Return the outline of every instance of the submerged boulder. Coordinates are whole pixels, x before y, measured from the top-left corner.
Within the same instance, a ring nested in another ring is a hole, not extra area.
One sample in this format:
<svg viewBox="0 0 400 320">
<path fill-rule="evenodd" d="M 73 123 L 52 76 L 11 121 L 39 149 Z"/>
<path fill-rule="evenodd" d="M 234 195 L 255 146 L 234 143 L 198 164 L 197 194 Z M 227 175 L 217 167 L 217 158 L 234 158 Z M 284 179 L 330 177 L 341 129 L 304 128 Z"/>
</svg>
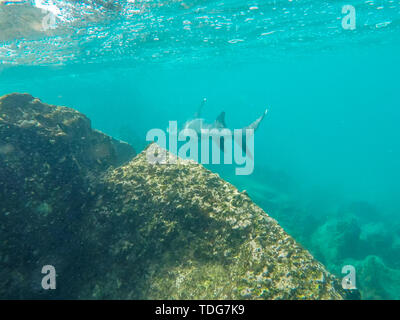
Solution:
<svg viewBox="0 0 400 320">
<path fill-rule="evenodd" d="M 96 217 L 96 222 L 90 224 L 93 230 L 88 233 L 87 243 L 98 243 L 107 238 L 108 246 L 96 259 L 103 275 L 99 282 L 81 288 L 85 297 L 98 298 L 120 297 L 140 299 L 343 299 L 343 292 L 338 283 L 310 254 L 299 245 L 271 218 L 261 209 L 253 203 L 246 193 L 239 190 L 196 162 L 179 159 L 176 164 L 149 164 L 145 150 L 129 163 L 108 172 L 99 184 L 100 189 L 95 200 L 96 204 L 88 218 Z M 107 261 L 100 259 L 107 255 Z"/>
<path fill-rule="evenodd" d="M 85 116 L 77 111 L 70 108 L 47 105 L 27 94 L 12 94 L 0 98 L 0 185 L 1 213 L 5 214 L 30 208 L 43 215 L 54 209 L 62 211 L 69 207 L 85 203 L 87 194 L 92 180 L 97 179 L 97 175 L 103 172 L 111 166 L 117 166 L 129 160 L 135 155 L 135 151 L 127 144 L 116 140 L 96 130 L 92 130 L 90 120 Z"/>
<path fill-rule="evenodd" d="M 239 190 L 199 164 L 189 160 L 178 159 L 177 164 L 152 164 L 147 161 L 146 150 L 120 167 L 113 139 L 90 129 L 89 119 L 71 109 L 46 105 L 28 95 L 4 96 L 0 101 L 0 132 L 2 144 L 0 148 L 0 200 L 5 202 L 0 211 L 0 298 L 169 299 L 341 299 L 346 296 L 338 280 L 281 228 L 278 223 L 252 202 L 246 193 Z M 57 289 L 46 291 L 41 288 L 41 267 L 52 264 L 57 270 Z"/>
<path fill-rule="evenodd" d="M 0 98 L 0 287 L 0 298 L 11 297 L 15 298 L 24 297 L 32 298 L 43 291 L 39 280 L 42 276 L 41 269 L 48 257 L 52 257 L 62 266 L 59 271 L 65 266 L 68 273 L 68 261 L 72 261 L 76 255 L 81 253 L 80 236 L 77 232 L 83 216 L 87 213 L 92 187 L 98 176 L 111 166 L 118 166 L 135 155 L 133 148 L 98 131 L 92 130 L 90 120 L 84 115 L 73 109 L 45 104 L 28 94 L 11 94 Z"/>
</svg>

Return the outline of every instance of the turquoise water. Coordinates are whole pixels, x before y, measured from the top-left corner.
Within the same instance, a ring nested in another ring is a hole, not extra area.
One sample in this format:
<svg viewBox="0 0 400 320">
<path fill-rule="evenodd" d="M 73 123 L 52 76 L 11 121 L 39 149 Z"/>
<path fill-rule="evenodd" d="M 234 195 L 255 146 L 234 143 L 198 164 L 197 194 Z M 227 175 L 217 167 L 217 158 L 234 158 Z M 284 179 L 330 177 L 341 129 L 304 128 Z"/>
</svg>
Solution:
<svg viewBox="0 0 400 320">
<path fill-rule="evenodd" d="M 203 98 L 208 98 L 203 117 L 212 121 L 224 110 L 228 127 L 239 128 L 251 123 L 268 106 L 269 113 L 255 135 L 255 170 L 251 176 L 235 176 L 232 166 L 208 166 L 241 189 L 246 189 L 253 200 L 277 221 L 332 272 L 340 276 L 343 265 L 354 265 L 357 272 L 357 285 L 364 299 L 400 299 L 400 149 L 399 138 L 400 102 L 400 1 L 137 1 L 114 1 L 112 6 L 105 1 L 42 1 L 45 12 L 34 6 L 34 1 L 23 4 L 0 3 L 0 95 L 15 92 L 27 92 L 48 103 L 73 107 L 87 115 L 96 129 L 129 142 L 139 151 L 146 145 L 145 134 L 152 128 L 166 128 L 170 119 L 182 123 L 192 116 Z M 342 26 L 342 6 L 349 4 L 356 8 L 356 29 L 346 31 Z M 48 30 L 43 30 L 42 18 L 54 11 L 55 21 Z"/>
</svg>

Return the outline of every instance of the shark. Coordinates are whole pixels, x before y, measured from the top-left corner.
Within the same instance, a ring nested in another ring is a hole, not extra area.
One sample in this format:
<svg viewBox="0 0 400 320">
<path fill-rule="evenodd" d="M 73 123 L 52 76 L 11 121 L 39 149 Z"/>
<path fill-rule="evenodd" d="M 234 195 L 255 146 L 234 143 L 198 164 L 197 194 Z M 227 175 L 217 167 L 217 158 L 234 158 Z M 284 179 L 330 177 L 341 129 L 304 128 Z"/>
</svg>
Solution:
<svg viewBox="0 0 400 320">
<path fill-rule="evenodd" d="M 207 99 L 203 98 L 198 108 L 191 119 L 187 120 L 184 124 L 183 129 L 191 129 L 195 131 L 200 138 L 202 137 L 201 132 L 204 128 L 210 130 L 215 129 L 220 130 L 227 129 L 225 118 L 226 114 L 223 110 L 217 117 L 214 122 L 208 124 L 202 116 L 205 105 L 206 105 Z M 260 116 L 250 124 L 242 128 L 242 142 L 241 147 L 243 151 L 247 155 L 252 159 L 254 157 L 248 149 L 246 143 L 246 139 L 245 135 L 249 132 L 253 135 L 264 119 L 268 112 L 268 108 L 266 108 Z M 221 139 L 219 146 L 222 152 L 224 150 L 224 139 Z"/>
</svg>

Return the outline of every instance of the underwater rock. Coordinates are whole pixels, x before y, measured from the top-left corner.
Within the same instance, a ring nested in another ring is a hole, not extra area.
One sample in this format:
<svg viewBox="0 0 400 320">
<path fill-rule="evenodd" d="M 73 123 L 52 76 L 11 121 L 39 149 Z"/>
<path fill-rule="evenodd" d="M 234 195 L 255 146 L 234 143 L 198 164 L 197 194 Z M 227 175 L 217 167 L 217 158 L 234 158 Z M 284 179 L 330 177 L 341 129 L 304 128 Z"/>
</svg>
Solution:
<svg viewBox="0 0 400 320">
<path fill-rule="evenodd" d="M 178 159 L 176 164 L 152 164 L 147 161 L 146 150 L 124 165 L 117 167 L 120 162 L 112 138 L 91 129 L 89 120 L 78 112 L 68 108 L 46 105 L 29 95 L 14 94 L 0 98 L 0 202 L 0 298 L 139 299 L 343 299 L 346 295 L 338 280 L 319 263 L 244 193 L 199 164 L 189 160 Z M 43 290 L 41 286 L 41 269 L 45 264 L 54 266 L 57 273 L 57 290 Z"/>
<path fill-rule="evenodd" d="M 350 213 L 339 217 L 331 217 L 314 232 L 311 235 L 308 247 L 318 260 L 322 262 L 328 269 L 335 274 L 340 275 L 344 266 L 351 265 L 355 268 L 358 293 L 363 299 L 399 299 L 398 290 L 396 290 L 400 284 L 399 252 L 400 253 L 399 239 L 396 235 L 396 223 L 391 226 L 386 225 L 382 222 L 366 223 L 367 220 L 360 219 L 359 217 Z"/>
<path fill-rule="evenodd" d="M 398 289 L 400 284 L 400 270 L 388 267 L 380 257 L 372 255 L 370 255 L 361 260 L 353 260 L 349 259 L 346 263 L 354 265 L 357 272 L 357 286 L 362 295 L 362 298 L 368 300 L 400 300 L 400 293 Z"/>
<path fill-rule="evenodd" d="M 59 264 L 79 251 L 80 246 L 77 238 L 76 231 L 90 199 L 92 181 L 111 166 L 117 166 L 136 155 L 133 148 L 91 128 L 90 120 L 82 114 L 70 108 L 47 105 L 27 94 L 11 94 L 0 98 L 0 260 L 0 297 L 35 297 L 21 284 L 33 282 L 37 284 L 35 288 L 41 293 L 40 283 L 30 276 L 48 256 L 56 257 Z"/>
<path fill-rule="evenodd" d="M 357 219 L 351 215 L 346 217 L 336 218 L 329 219 L 315 231 L 311 236 L 311 246 L 312 250 L 321 261 L 323 261 L 326 266 L 343 266 L 343 260 L 348 258 L 361 259 L 365 253 L 365 247 L 364 243 L 360 237 L 361 233 L 361 228 Z"/>
<path fill-rule="evenodd" d="M 147 160 L 146 149 L 126 165 L 109 171 L 100 184 L 95 206 L 88 218 L 97 220 L 86 224 L 92 226 L 91 231 L 86 233 L 88 243 L 96 244 L 108 238 L 108 252 L 100 251 L 97 261 L 95 273 L 101 273 L 103 277 L 95 284 L 89 284 L 80 292 L 88 298 L 173 299 L 342 299 L 344 294 L 334 277 L 304 249 L 300 246 L 271 218 L 264 211 L 254 204 L 248 196 L 201 165 L 192 161 L 179 159 L 176 164 L 150 164 Z M 107 261 L 101 258 L 108 255 Z"/>
</svg>

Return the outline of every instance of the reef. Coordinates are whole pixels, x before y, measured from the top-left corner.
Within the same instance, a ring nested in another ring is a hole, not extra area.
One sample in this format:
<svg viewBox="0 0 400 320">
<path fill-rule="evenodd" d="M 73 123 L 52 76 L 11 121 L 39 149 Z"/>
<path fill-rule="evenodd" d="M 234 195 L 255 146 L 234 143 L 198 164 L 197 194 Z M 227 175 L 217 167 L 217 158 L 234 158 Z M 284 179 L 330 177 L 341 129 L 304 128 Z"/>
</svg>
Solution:
<svg viewBox="0 0 400 320">
<path fill-rule="evenodd" d="M 136 156 L 132 147 L 91 128 L 90 120 L 80 113 L 70 108 L 47 105 L 27 94 L 12 94 L 0 98 L 0 298 L 83 299 L 342 299 L 347 296 L 339 281 L 279 226 L 277 222 L 251 201 L 249 196 L 198 163 L 178 158 L 175 164 L 152 164 L 147 160 L 146 149 Z M 41 286 L 43 265 L 53 265 L 57 273 L 57 290 L 43 290 Z M 159 148 L 155 143 L 152 148 Z"/>
<path fill-rule="evenodd" d="M 331 217 L 323 224 L 318 227 L 310 236 L 311 240 L 308 247 L 315 255 L 328 269 L 336 274 L 340 274 L 343 265 L 351 265 L 355 267 L 358 288 L 362 299 L 399 299 L 400 295 L 397 289 L 400 284 L 399 255 L 400 250 L 398 230 L 396 234 L 397 225 L 395 221 L 389 226 L 381 222 L 369 222 L 373 219 L 365 219 L 368 213 L 366 204 L 352 204 L 347 211 L 340 211 L 341 215 L 337 217 Z M 363 210 L 362 215 L 357 215 L 357 210 L 360 206 Z"/>
</svg>

